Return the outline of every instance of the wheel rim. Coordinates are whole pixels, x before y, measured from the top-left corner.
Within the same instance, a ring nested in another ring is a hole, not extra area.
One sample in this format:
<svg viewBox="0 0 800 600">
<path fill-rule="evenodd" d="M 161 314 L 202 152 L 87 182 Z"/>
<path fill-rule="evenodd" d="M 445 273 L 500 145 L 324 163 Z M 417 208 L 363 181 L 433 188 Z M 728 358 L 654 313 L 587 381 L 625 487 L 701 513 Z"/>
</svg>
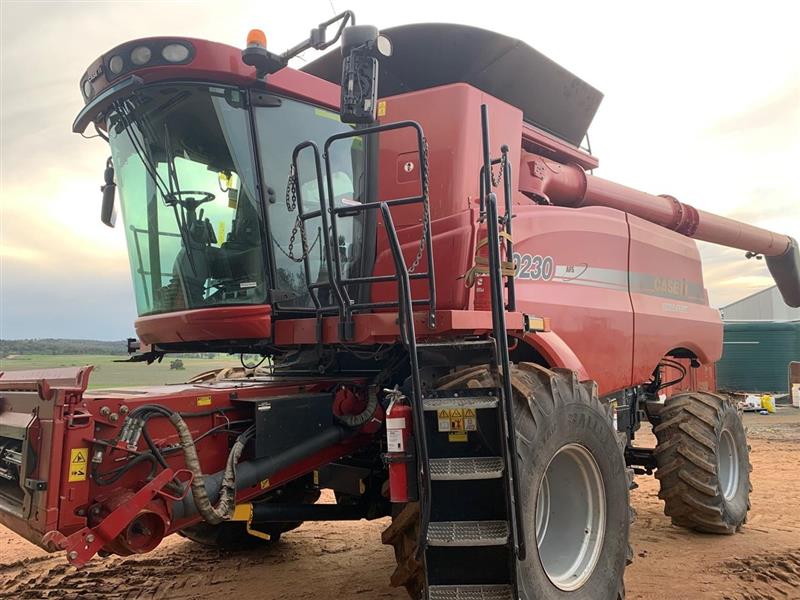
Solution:
<svg viewBox="0 0 800 600">
<path fill-rule="evenodd" d="M 721 432 L 720 443 L 718 454 L 718 477 L 723 496 L 727 500 L 731 500 L 737 493 L 739 482 L 739 464 L 738 451 L 732 433 L 726 429 Z"/>
<path fill-rule="evenodd" d="M 549 463 L 538 489 L 535 515 L 537 543 L 540 561 L 550 581 L 561 590 L 572 591 L 584 585 L 593 572 L 598 560 L 603 542 L 606 523 L 606 503 L 603 479 L 595 459 L 584 446 L 577 444 L 567 444 L 558 450 Z"/>
</svg>

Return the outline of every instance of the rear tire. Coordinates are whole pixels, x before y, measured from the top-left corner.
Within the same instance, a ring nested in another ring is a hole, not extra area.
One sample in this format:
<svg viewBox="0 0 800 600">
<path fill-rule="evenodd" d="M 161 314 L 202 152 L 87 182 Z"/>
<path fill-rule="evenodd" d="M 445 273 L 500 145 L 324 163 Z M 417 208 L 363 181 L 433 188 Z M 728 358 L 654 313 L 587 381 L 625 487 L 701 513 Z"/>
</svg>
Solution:
<svg viewBox="0 0 800 600">
<path fill-rule="evenodd" d="M 665 514 L 671 517 L 673 524 L 706 533 L 732 534 L 738 531 L 745 522 L 750 505 L 749 495 L 751 490 L 750 477 L 751 468 L 745 429 L 737 409 L 729 398 L 705 392 L 692 392 L 675 395 L 667 400 L 661 414 L 660 424 L 653 429 L 658 441 L 655 453 L 657 464 L 656 478 L 661 482 L 659 496 L 665 503 Z"/>
<path fill-rule="evenodd" d="M 531 363 L 512 366 L 521 497 L 527 548 L 527 559 L 517 565 L 521 597 L 531 600 L 619 600 L 624 598 L 623 571 L 633 556 L 628 540 L 632 511 L 629 504 L 629 491 L 633 478 L 624 461 L 625 438 L 614 431 L 609 407 L 600 403 L 594 382 L 578 382 L 573 371 L 550 370 Z M 415 503 L 401 510 L 383 536 L 383 542 L 394 546 L 398 566 L 391 578 L 392 585 L 406 587 L 411 598 L 418 600 L 421 596 L 425 578 L 423 565 L 414 559 L 420 511 Z M 486 366 L 460 371 L 441 380 L 438 389 L 496 386 Z M 586 481 L 586 496 L 598 495 L 595 502 L 568 502 L 581 494 L 562 495 L 564 480 L 577 489 Z M 545 495 L 550 498 L 549 510 L 543 511 Z M 595 511 L 592 507 L 602 503 L 602 511 Z M 549 486 L 549 493 L 539 491 Z"/>
</svg>

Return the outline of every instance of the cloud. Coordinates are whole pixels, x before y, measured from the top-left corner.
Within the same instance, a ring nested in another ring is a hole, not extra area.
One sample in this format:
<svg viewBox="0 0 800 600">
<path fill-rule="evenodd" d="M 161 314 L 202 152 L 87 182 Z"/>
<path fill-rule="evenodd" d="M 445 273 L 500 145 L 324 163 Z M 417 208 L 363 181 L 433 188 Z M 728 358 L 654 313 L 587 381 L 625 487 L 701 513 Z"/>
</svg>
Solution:
<svg viewBox="0 0 800 600">
<path fill-rule="evenodd" d="M 700 208 L 800 237 L 800 188 L 796 172 L 800 146 L 800 39 L 786 4 L 764 0 L 757 11 L 719 4 L 678 1 L 662 5 L 635 3 L 518 3 L 492 21 L 490 28 L 523 39 L 606 93 L 605 99 L 592 127 L 592 144 L 602 160 L 597 174 L 654 193 L 669 193 Z M 69 131 L 73 119 L 82 105 L 78 82 L 87 65 L 101 53 L 127 40 L 156 35 L 186 35 L 240 45 L 250 27 L 265 27 L 272 49 L 289 48 L 333 12 L 329 0 L 306 1 L 301 15 L 293 4 L 270 3 L 266 14 L 263 1 L 227 0 L 222 11 L 217 1 L 163 1 L 153 3 L 125 0 L 112 2 L 0 2 L 2 89 L 0 110 L 0 337 L 47 336 L 116 338 L 129 335 L 135 314 L 128 263 L 121 228 L 111 231 L 99 224 L 99 188 L 108 147 L 98 139 L 87 141 Z M 772 283 L 763 262 L 745 261 L 742 252 L 702 245 L 706 281 L 714 305 L 724 304 Z M 450 4 L 408 0 L 399 15 L 396 6 L 357 0 L 350 2 L 361 22 L 387 27 L 413 21 L 455 21 L 487 28 L 485 10 L 479 5 L 462 4 L 455 14 Z M 680 31 L 680 43 L 665 43 L 662 31 Z"/>
<path fill-rule="evenodd" d="M 800 74 L 796 74 L 789 78 L 784 88 L 775 91 L 767 97 L 737 113 L 724 116 L 707 128 L 707 135 L 726 137 L 730 141 L 752 144 L 767 145 L 771 147 L 785 148 L 797 145 L 800 128 Z"/>
</svg>

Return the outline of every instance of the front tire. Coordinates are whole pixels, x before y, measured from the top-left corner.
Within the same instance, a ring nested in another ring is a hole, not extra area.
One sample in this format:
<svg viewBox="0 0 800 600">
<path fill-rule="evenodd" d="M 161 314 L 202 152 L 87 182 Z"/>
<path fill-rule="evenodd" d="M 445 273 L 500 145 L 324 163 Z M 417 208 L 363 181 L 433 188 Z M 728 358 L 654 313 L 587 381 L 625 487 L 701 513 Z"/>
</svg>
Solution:
<svg viewBox="0 0 800 600">
<path fill-rule="evenodd" d="M 665 514 L 671 517 L 673 524 L 706 533 L 732 534 L 738 531 L 745 522 L 750 506 L 749 494 L 751 490 L 749 452 L 745 430 L 737 409 L 729 398 L 705 392 L 681 393 L 668 399 L 661 412 L 660 423 L 653 429 L 658 441 L 655 452 L 657 464 L 656 478 L 661 482 L 659 496 L 665 503 Z"/>
<path fill-rule="evenodd" d="M 609 407 L 600 402 L 594 382 L 578 382 L 573 372 L 565 370 L 549 370 L 531 363 L 522 363 L 512 367 L 521 498 L 528 558 L 518 564 L 519 587 L 523 598 L 530 600 L 618 600 L 624 597 L 623 574 L 632 556 L 628 540 L 632 512 L 629 503 L 629 488 L 632 483 L 632 472 L 626 468 L 624 457 L 625 440 L 614 431 Z M 384 543 L 394 545 L 398 566 L 391 579 L 392 585 L 405 586 L 413 600 L 421 598 L 425 566 L 415 560 L 419 513 L 416 505 L 406 505 L 383 535 Z M 497 386 L 486 367 L 458 371 L 439 382 L 438 389 Z"/>
</svg>

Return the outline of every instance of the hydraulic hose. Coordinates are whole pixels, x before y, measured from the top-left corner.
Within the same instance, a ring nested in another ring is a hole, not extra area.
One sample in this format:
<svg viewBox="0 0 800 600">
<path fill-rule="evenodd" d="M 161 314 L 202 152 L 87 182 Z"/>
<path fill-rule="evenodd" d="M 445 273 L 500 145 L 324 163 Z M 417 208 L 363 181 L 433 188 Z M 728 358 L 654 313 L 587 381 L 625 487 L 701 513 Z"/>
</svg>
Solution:
<svg viewBox="0 0 800 600">
<path fill-rule="evenodd" d="M 236 464 L 234 480 L 228 477 L 230 467 L 209 476 L 200 475 L 199 484 L 197 475 L 192 483 L 192 498 L 186 498 L 174 502 L 172 506 L 173 519 L 180 519 L 199 512 L 207 521 L 209 519 L 200 509 L 200 503 L 206 511 L 212 503 L 221 500 L 216 510 L 222 509 L 221 502 L 231 502 L 221 497 L 226 494 L 235 495 L 236 491 L 250 487 L 268 478 L 275 473 L 334 445 L 353 435 L 353 431 L 341 425 L 335 425 L 275 456 L 258 458 Z M 214 511 L 210 516 L 215 519 L 218 512 Z M 202 485 L 203 490 L 195 489 Z M 201 500 L 199 505 L 197 501 L 199 496 Z M 195 460 L 197 455 L 194 450 Z M 189 462 L 187 455 L 187 467 Z M 212 521 L 218 523 L 222 521 Z"/>
<path fill-rule="evenodd" d="M 206 485 L 206 479 L 203 474 L 195 444 L 190 431 L 182 417 L 176 413 L 172 413 L 169 419 L 178 432 L 185 459 L 186 466 L 193 474 L 191 485 L 192 497 L 197 510 L 209 524 L 218 524 L 231 518 L 235 506 L 236 478 L 236 465 L 247 442 L 247 433 L 239 436 L 229 454 L 225 470 L 221 472 L 222 476 L 218 490 L 218 501 L 215 507 L 212 503 Z"/>
</svg>

